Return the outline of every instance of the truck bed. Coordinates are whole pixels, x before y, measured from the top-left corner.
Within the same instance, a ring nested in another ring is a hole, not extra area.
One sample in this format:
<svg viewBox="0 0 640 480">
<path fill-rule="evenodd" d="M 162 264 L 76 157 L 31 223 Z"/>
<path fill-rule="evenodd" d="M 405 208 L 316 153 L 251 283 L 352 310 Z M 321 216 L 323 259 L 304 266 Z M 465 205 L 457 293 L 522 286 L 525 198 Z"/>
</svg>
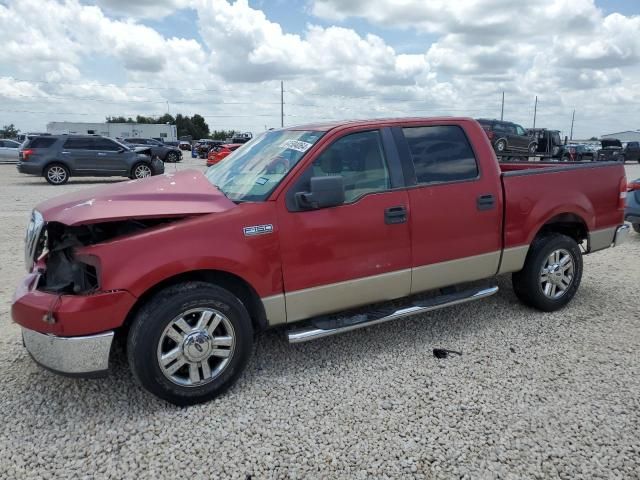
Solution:
<svg viewBox="0 0 640 480">
<path fill-rule="evenodd" d="M 560 164 L 556 162 L 516 162 L 512 163 L 500 163 L 504 200 L 504 247 L 508 248 L 530 244 L 535 236 L 549 219 L 556 217 L 579 219 L 589 233 L 617 226 L 621 223 L 622 211 L 619 207 L 620 191 L 620 183 L 625 176 L 624 166 L 618 162 L 607 162 Z"/>
</svg>

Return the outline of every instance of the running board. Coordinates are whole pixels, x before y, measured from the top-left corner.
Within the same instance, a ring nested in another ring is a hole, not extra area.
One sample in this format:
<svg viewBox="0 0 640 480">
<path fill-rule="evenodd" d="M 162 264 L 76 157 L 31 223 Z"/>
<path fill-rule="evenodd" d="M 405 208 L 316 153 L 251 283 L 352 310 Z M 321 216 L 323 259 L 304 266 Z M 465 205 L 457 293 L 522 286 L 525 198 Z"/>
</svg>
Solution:
<svg viewBox="0 0 640 480">
<path fill-rule="evenodd" d="M 311 325 L 305 328 L 296 329 L 287 332 L 288 342 L 293 343 L 300 343 L 338 334 L 383 323 L 405 317 L 433 311 L 485 298 L 493 295 L 498 292 L 498 286 L 488 288 L 467 290 L 460 292 L 439 296 L 424 301 L 416 302 L 407 307 L 399 309 L 379 310 L 346 318 L 339 318 L 335 320 L 330 320 L 326 317 L 319 319 L 311 320 Z"/>
</svg>

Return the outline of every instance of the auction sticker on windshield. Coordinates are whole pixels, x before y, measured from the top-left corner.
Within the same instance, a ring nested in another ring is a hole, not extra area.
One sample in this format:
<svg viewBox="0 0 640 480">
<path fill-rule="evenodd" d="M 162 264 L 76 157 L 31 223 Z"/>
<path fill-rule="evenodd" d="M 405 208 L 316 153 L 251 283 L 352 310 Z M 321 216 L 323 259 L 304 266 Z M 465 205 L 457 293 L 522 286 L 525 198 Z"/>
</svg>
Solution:
<svg viewBox="0 0 640 480">
<path fill-rule="evenodd" d="M 288 140 L 279 146 L 285 149 L 289 149 L 301 152 L 303 153 L 313 146 L 313 144 L 307 142 L 296 140 Z"/>
</svg>

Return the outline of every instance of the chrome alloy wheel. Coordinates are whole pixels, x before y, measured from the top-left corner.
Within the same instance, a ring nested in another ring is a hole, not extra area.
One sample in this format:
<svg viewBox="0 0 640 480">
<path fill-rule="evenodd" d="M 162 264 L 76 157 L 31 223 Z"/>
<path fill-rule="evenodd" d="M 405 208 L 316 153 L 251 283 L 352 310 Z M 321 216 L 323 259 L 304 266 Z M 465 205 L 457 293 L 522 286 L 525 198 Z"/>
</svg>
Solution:
<svg viewBox="0 0 640 480">
<path fill-rule="evenodd" d="M 165 377 L 177 385 L 190 387 L 203 385 L 212 381 L 220 375 L 229 363 L 234 353 L 235 345 L 235 335 L 233 327 L 228 318 L 218 311 L 208 308 L 195 308 L 188 311 L 172 320 L 161 335 L 157 350 L 157 359 L 161 370 Z"/>
<path fill-rule="evenodd" d="M 560 249 L 552 252 L 546 260 L 544 265 L 541 270 L 539 278 L 540 286 L 545 296 L 551 299 L 557 299 L 562 297 L 573 283 L 574 277 L 574 262 L 570 252 L 564 249 Z"/>
<path fill-rule="evenodd" d="M 139 179 L 149 177 L 152 175 L 151 169 L 148 165 L 142 164 L 140 164 L 135 168 L 134 173 L 135 178 Z"/>
<path fill-rule="evenodd" d="M 51 183 L 56 184 L 60 184 L 65 182 L 67 175 L 66 171 L 63 167 L 59 166 L 51 166 L 47 171 L 47 177 Z"/>
</svg>

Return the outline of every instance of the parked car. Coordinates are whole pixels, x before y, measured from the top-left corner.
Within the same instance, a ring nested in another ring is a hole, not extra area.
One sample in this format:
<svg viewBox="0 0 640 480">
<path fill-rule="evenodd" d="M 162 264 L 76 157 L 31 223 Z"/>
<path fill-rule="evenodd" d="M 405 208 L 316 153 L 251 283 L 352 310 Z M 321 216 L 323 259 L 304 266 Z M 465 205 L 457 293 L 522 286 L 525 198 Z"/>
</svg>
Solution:
<svg viewBox="0 0 640 480">
<path fill-rule="evenodd" d="M 0 161 L 5 162 L 10 162 L 14 163 L 18 161 L 18 152 L 20 147 L 20 143 L 16 141 L 7 139 L 0 139 Z"/>
<path fill-rule="evenodd" d="M 186 141 L 179 141 L 178 148 L 181 150 L 191 150 L 192 148 L 192 146 L 190 142 Z"/>
<path fill-rule="evenodd" d="M 193 169 L 135 184 L 124 183 L 79 191 L 38 204 L 27 229 L 25 258 L 28 274 L 19 285 L 11 308 L 13 320 L 22 327 L 23 341 L 34 360 L 55 371 L 77 375 L 94 375 L 107 373 L 114 336 L 126 339 L 128 362 L 136 380 L 153 394 L 181 406 L 209 400 L 231 386 L 246 366 L 256 331 L 280 325 L 291 343 L 307 341 L 491 296 L 497 292 L 495 275 L 511 273 L 514 290 L 521 302 L 545 312 L 560 310 L 573 299 L 581 283 L 584 255 L 622 243 L 630 228 L 624 224 L 625 166 L 613 163 L 562 165 L 540 162 L 499 163 L 480 124 L 463 118 L 425 118 L 326 123 L 268 131 L 205 174 Z"/>
<path fill-rule="evenodd" d="M 538 148 L 537 140 L 520 125 L 510 122 L 496 120 L 478 119 L 478 121 L 485 131 L 494 148 L 496 154 L 501 155 L 511 152 L 526 152 L 533 155 L 537 152 Z"/>
<path fill-rule="evenodd" d="M 598 150 L 596 155 L 597 161 L 623 161 L 624 163 L 623 148 L 622 143 L 617 139 L 603 139 L 601 142 L 602 148 Z"/>
<path fill-rule="evenodd" d="M 177 141 L 163 141 L 165 142 L 160 142 L 167 146 L 175 147 L 178 148 L 179 146 L 179 142 Z"/>
<path fill-rule="evenodd" d="M 596 157 L 596 153 L 591 150 L 584 145 L 578 144 L 572 144 L 563 146 L 561 153 L 561 161 L 594 161 Z"/>
<path fill-rule="evenodd" d="M 202 139 L 198 140 L 194 146 L 194 151 L 199 158 L 206 158 L 209 152 L 213 147 L 223 145 L 225 142 L 218 140 L 206 139 Z"/>
<path fill-rule="evenodd" d="M 169 163 L 176 163 L 182 160 L 182 152 L 179 148 L 162 143 L 155 139 L 149 139 L 133 137 L 134 138 L 127 138 L 123 139 L 126 143 L 135 147 L 148 147 L 151 149 L 152 155 L 156 156 L 162 160 Z"/>
<path fill-rule="evenodd" d="M 246 132 L 242 133 L 238 133 L 234 134 L 229 143 L 237 144 L 241 144 L 249 142 L 253 137 L 252 133 L 250 132 Z"/>
<path fill-rule="evenodd" d="M 622 161 L 636 161 L 640 164 L 640 142 L 628 142 L 623 149 L 622 154 L 623 158 Z"/>
<path fill-rule="evenodd" d="M 634 181 L 629 183 L 626 199 L 625 218 L 626 221 L 631 223 L 634 230 L 638 233 L 640 233 L 640 178 Z"/>
<path fill-rule="evenodd" d="M 161 160 L 152 158 L 150 147 L 134 148 L 110 138 L 94 135 L 50 135 L 30 138 L 20 149 L 17 168 L 20 173 L 42 176 L 52 185 L 64 185 L 71 176 L 97 176 L 101 177 L 122 176 L 137 179 L 164 173 L 164 165 Z"/>
<path fill-rule="evenodd" d="M 244 144 L 225 144 L 213 148 L 209 151 L 207 160 L 206 164 L 209 166 L 217 164 L 231 153 L 236 150 Z"/>
</svg>

